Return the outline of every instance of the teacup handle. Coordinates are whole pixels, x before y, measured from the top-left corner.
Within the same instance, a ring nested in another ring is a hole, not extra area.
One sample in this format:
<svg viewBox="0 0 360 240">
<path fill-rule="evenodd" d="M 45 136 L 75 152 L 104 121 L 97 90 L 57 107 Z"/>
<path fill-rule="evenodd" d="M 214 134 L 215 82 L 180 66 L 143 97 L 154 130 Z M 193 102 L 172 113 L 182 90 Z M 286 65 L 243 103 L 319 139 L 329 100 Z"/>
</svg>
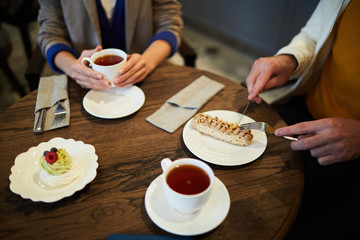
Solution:
<svg viewBox="0 0 360 240">
<path fill-rule="evenodd" d="M 169 167 L 172 162 L 169 158 L 164 158 L 161 162 L 161 166 L 163 171 L 164 171 Z"/>
<path fill-rule="evenodd" d="M 90 64 L 91 67 L 93 64 L 93 63 L 89 57 L 84 57 L 81 59 L 81 63 L 82 65 L 87 67 L 87 64 L 86 66 L 85 61 L 88 61 Z"/>
</svg>

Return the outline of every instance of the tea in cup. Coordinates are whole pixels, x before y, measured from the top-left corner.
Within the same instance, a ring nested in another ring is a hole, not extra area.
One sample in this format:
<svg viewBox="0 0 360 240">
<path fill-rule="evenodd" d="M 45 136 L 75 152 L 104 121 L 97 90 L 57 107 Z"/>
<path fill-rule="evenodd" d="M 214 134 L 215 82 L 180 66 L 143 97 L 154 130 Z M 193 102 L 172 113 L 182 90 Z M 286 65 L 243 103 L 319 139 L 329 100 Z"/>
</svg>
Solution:
<svg viewBox="0 0 360 240">
<path fill-rule="evenodd" d="M 85 57 L 81 59 L 81 64 L 85 66 L 86 66 L 85 61 L 88 61 L 90 64 L 90 66 L 93 70 L 103 74 L 104 78 L 110 81 L 112 87 L 114 87 L 114 80 L 117 76 L 119 73 L 120 66 L 127 62 L 127 54 L 123 51 L 119 49 L 116 49 L 110 48 L 108 49 L 104 49 L 95 53 L 90 57 Z"/>
<path fill-rule="evenodd" d="M 161 161 L 161 166 L 163 170 L 162 178 L 164 193 L 168 203 L 178 211 L 185 214 L 192 214 L 199 210 L 208 200 L 211 194 L 211 190 L 214 183 L 214 173 L 210 167 L 202 161 L 190 158 L 186 158 L 173 161 L 166 158 Z"/>
</svg>

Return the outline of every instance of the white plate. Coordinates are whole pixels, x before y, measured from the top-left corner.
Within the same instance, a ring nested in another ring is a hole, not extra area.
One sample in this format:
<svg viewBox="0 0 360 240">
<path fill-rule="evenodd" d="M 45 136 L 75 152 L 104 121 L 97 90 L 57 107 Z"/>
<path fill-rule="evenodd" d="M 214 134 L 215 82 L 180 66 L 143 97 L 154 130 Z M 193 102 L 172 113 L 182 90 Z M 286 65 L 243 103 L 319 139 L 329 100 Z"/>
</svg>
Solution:
<svg viewBox="0 0 360 240">
<path fill-rule="evenodd" d="M 26 152 L 20 154 L 16 157 L 14 166 L 11 168 L 10 183 L 10 188 L 12 192 L 21 195 L 22 198 L 26 199 L 30 199 L 35 202 L 39 201 L 46 202 L 54 202 L 69 196 L 82 189 L 95 178 L 98 165 L 97 161 L 98 157 L 95 153 L 95 148 L 91 145 L 85 144 L 81 141 L 76 141 L 72 139 L 57 138 L 50 139 L 50 141 L 41 143 L 37 147 L 32 147 Z M 64 148 L 80 166 L 80 176 L 70 184 L 57 187 L 48 187 L 42 184 L 39 178 L 40 158 L 44 151 L 53 148 L 51 147 Z"/>
<path fill-rule="evenodd" d="M 168 204 L 163 192 L 162 179 L 160 175 L 151 183 L 146 192 L 145 197 L 145 208 L 151 220 L 162 229 L 171 233 L 185 236 L 189 236 L 202 234 L 212 230 L 222 223 L 229 211 L 230 207 L 230 196 L 224 184 L 219 179 L 215 177 L 215 181 L 213 187 L 211 196 L 207 203 L 197 212 L 193 214 L 184 214 L 180 213 Z"/>
<path fill-rule="evenodd" d="M 145 101 L 145 96 L 143 91 L 138 87 L 133 85 L 125 88 L 117 88 L 115 87 L 108 90 L 101 91 L 97 90 L 90 90 L 85 96 L 83 100 L 83 105 L 86 111 L 90 114 L 96 117 L 107 119 L 111 119 L 124 117 L 129 115 L 135 112 L 141 108 Z"/>
<path fill-rule="evenodd" d="M 210 163 L 225 166 L 235 166 L 245 164 L 255 160 L 262 155 L 266 148 L 267 144 L 267 137 L 264 132 L 257 130 L 252 130 L 253 140 L 251 144 L 247 146 L 239 146 L 222 141 L 201 133 L 191 127 L 190 123 L 192 119 L 190 119 L 186 124 L 183 130 L 183 140 L 188 149 L 195 155 L 201 159 Z M 242 114 L 236 112 L 225 110 L 216 110 L 204 112 L 214 117 L 215 116 L 225 121 L 232 122 L 238 122 Z M 254 120 L 244 115 L 241 123 L 254 122 Z"/>
</svg>

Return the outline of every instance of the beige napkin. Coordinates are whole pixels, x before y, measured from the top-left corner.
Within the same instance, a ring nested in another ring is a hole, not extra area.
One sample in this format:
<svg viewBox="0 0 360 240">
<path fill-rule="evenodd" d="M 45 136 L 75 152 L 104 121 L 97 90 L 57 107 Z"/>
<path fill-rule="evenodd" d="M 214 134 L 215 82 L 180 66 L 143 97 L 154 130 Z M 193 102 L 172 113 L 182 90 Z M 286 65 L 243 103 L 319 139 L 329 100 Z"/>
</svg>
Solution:
<svg viewBox="0 0 360 240">
<path fill-rule="evenodd" d="M 68 93 L 67 76 L 63 74 L 64 75 L 54 75 L 47 77 L 41 77 L 39 84 L 36 104 L 35 109 L 35 114 L 34 129 L 41 109 L 46 108 L 46 115 L 43 130 L 44 131 L 55 129 L 69 125 L 70 121 L 70 105 L 68 97 Z M 62 105 L 67 111 L 65 119 L 61 122 L 57 124 L 53 124 L 55 116 L 54 117 L 54 112 L 57 106 L 57 101 L 61 101 Z"/>
<path fill-rule="evenodd" d="M 147 121 L 160 128 L 168 132 L 172 133 L 182 125 L 189 119 L 208 101 L 221 90 L 224 88 L 224 85 L 219 83 L 204 76 L 201 76 L 168 100 L 165 103 L 162 107 L 146 119 Z"/>
</svg>

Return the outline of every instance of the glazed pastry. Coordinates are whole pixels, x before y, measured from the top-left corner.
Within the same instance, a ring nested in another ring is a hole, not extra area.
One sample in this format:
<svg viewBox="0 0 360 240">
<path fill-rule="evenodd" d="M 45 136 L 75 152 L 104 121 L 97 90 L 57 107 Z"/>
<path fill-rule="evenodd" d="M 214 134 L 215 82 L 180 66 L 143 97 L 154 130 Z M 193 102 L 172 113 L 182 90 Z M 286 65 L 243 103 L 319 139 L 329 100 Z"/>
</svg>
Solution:
<svg viewBox="0 0 360 240">
<path fill-rule="evenodd" d="M 241 130 L 240 126 L 237 125 L 237 123 L 229 123 L 222 120 L 217 117 L 213 117 L 207 114 L 201 113 L 197 113 L 193 118 L 191 122 L 191 126 L 198 131 L 202 133 L 232 144 L 245 146 L 251 144 L 253 137 L 251 130 Z"/>
</svg>

